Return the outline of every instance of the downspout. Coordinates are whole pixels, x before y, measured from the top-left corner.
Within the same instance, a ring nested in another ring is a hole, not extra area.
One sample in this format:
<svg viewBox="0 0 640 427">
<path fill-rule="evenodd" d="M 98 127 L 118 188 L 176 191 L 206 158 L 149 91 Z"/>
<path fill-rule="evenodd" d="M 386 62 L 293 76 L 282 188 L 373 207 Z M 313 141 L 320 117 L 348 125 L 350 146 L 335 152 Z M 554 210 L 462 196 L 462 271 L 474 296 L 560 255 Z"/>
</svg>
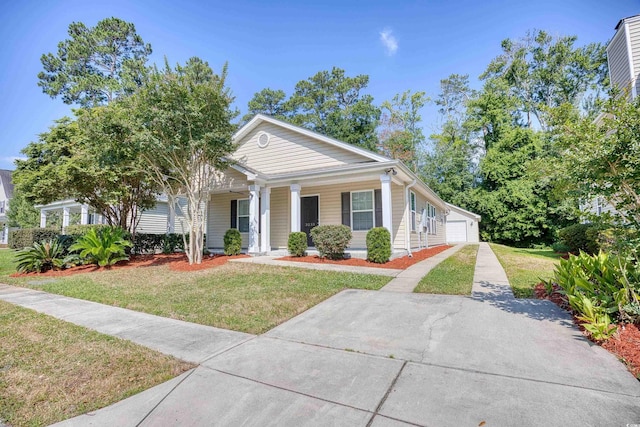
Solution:
<svg viewBox="0 0 640 427">
<path fill-rule="evenodd" d="M 409 257 L 412 257 L 411 246 L 411 212 L 409 202 L 410 204 L 410 197 L 409 190 L 417 183 L 417 179 L 414 179 L 412 183 L 406 186 L 405 187 L 405 213 L 406 211 L 405 218 L 406 222 L 405 223 L 405 241 L 407 253 Z"/>
</svg>

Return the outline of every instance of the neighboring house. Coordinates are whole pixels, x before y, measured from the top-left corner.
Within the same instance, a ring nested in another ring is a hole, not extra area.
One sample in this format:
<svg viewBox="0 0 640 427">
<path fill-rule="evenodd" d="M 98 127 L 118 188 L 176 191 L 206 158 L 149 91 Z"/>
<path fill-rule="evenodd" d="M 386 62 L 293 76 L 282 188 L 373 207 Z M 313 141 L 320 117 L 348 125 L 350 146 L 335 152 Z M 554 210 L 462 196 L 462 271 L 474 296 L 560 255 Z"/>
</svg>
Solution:
<svg viewBox="0 0 640 427">
<path fill-rule="evenodd" d="M 103 224 L 106 222 L 102 215 L 95 212 L 87 205 L 79 203 L 72 199 L 58 201 L 45 205 L 37 205 L 36 208 L 40 209 L 41 214 L 40 223 L 40 227 L 46 227 L 49 214 L 54 213 L 62 216 L 62 230 L 70 225 Z M 175 213 L 175 210 L 170 208 L 166 196 L 159 196 L 154 208 L 144 211 L 140 216 L 136 231 L 140 233 L 157 234 L 172 233 L 176 232 L 181 233 L 183 228 L 181 219 L 182 215 Z"/>
<path fill-rule="evenodd" d="M 615 27 L 616 33 L 609 42 L 606 49 L 610 81 L 611 85 L 621 90 L 623 95 L 631 100 L 635 99 L 640 91 L 640 37 L 640 14 L 627 18 L 621 19 Z M 598 216 L 604 213 L 616 214 L 615 208 L 599 197 L 582 204 L 581 210 Z M 605 115 L 601 114 L 595 121 L 600 122 Z"/>
<path fill-rule="evenodd" d="M 457 206 L 447 203 L 447 206 L 449 210 L 446 221 L 446 229 L 447 243 L 461 243 L 465 242 L 472 243 L 476 243 L 480 241 L 479 236 L 479 223 L 481 220 L 481 216 L 463 209 Z"/>
<path fill-rule="evenodd" d="M 363 254 L 366 249 L 366 234 L 373 227 L 382 226 L 390 230 L 392 248 L 395 256 L 406 254 L 423 247 L 443 244 L 447 242 L 445 218 L 450 207 L 401 162 L 264 115 L 258 114 L 233 136 L 238 149 L 232 155 L 233 164 L 227 170 L 220 172 L 212 186 L 212 193 L 206 208 L 206 245 L 209 250 L 218 251 L 223 250 L 223 237 L 228 228 L 237 228 L 241 232 L 243 249 L 252 254 L 285 254 L 290 231 L 304 231 L 309 235 L 312 228 L 318 225 L 343 224 L 351 227 L 353 236 L 348 251 L 355 256 Z M 143 212 L 138 231 L 165 233 L 177 225 L 165 201 L 161 201 L 154 210 Z M 54 208 L 52 204 L 42 207 L 43 212 Z M 309 236 L 309 246 L 314 246 Z"/>
<path fill-rule="evenodd" d="M 0 244 L 7 244 L 8 240 L 9 228 L 7 215 L 7 211 L 9 206 L 9 202 L 13 195 L 12 171 L 0 169 Z"/>
</svg>

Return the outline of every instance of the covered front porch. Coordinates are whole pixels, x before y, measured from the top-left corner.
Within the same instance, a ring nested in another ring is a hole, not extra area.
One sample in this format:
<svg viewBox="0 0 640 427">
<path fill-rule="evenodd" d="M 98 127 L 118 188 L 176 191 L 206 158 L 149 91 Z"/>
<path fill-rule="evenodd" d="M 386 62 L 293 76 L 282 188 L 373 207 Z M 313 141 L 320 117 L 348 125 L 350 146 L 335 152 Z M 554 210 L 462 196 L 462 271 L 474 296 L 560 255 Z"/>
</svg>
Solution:
<svg viewBox="0 0 640 427">
<path fill-rule="evenodd" d="M 35 207 L 40 210 L 40 228 L 53 227 L 60 228 L 62 233 L 70 225 L 105 224 L 103 216 L 92 210 L 88 205 L 79 203 L 71 199 L 51 203 L 46 205 L 39 205 Z"/>
</svg>

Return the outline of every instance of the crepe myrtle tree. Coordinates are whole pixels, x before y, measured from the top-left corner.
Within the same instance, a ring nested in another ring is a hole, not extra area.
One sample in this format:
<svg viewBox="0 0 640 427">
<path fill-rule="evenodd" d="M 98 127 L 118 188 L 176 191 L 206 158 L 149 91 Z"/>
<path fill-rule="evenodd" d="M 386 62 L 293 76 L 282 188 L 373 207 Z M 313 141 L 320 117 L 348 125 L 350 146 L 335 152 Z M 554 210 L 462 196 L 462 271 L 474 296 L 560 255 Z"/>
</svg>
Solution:
<svg viewBox="0 0 640 427">
<path fill-rule="evenodd" d="M 188 238 L 183 234 L 185 250 L 190 264 L 202 263 L 204 228 L 204 209 L 217 176 L 228 164 L 226 158 L 233 150 L 232 135 L 236 126 L 231 123 L 238 113 L 231 106 L 233 98 L 225 84 L 227 69 L 226 63 L 219 75 L 213 72 L 207 63 L 195 57 L 188 60 L 184 66 L 178 65 L 172 69 L 165 60 L 164 70 L 153 69 L 148 82 L 134 97 L 134 111 L 140 119 L 140 135 L 141 153 L 145 166 L 150 173 L 149 179 L 155 181 L 173 204 L 184 216 L 188 226 Z M 186 206 L 176 202 L 180 199 L 186 200 Z"/>
</svg>

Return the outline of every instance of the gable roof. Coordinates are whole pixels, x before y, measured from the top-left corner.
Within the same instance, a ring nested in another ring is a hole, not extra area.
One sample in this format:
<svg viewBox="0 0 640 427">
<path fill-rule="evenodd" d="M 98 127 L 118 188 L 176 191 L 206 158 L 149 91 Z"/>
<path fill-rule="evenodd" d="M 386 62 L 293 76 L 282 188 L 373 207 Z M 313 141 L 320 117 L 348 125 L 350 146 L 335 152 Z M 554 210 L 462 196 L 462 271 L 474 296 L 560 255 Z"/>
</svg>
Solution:
<svg viewBox="0 0 640 427">
<path fill-rule="evenodd" d="M 466 214 L 469 216 L 474 217 L 479 223 L 481 220 L 481 216 L 475 213 L 469 211 L 462 208 L 449 203 L 444 202 L 449 208 L 457 211 L 461 213 Z"/>
<path fill-rule="evenodd" d="M 257 114 L 246 124 L 237 131 L 232 137 L 235 142 L 239 141 L 260 124 L 266 122 L 304 135 L 311 138 L 362 156 L 376 162 L 388 162 L 394 160 L 387 157 L 356 146 L 351 144 L 348 144 L 327 136 L 315 132 L 286 122 L 263 114 Z"/>
<path fill-rule="evenodd" d="M 0 169 L 0 182 L 4 188 L 5 194 L 8 199 L 12 198 L 14 186 L 12 180 L 12 171 L 8 170 Z"/>
</svg>

